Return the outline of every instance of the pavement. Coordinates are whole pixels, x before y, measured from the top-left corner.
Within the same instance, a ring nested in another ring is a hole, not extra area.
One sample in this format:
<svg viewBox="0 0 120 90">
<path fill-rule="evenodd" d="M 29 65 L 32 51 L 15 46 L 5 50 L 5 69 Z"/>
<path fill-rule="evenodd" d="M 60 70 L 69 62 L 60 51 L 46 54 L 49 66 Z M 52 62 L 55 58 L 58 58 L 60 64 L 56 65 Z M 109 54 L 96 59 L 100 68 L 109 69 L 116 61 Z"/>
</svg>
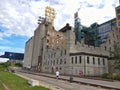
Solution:
<svg viewBox="0 0 120 90">
<path fill-rule="evenodd" d="M 51 90 L 116 90 L 114 89 L 108 89 L 100 87 L 96 87 L 88 85 L 86 85 L 79 83 L 71 83 L 68 81 L 66 81 L 58 79 L 58 80 L 54 78 L 51 78 L 37 75 L 33 74 L 26 73 L 20 72 L 16 72 L 15 74 L 20 76 L 21 77 L 22 77 L 29 80 L 31 79 L 38 80 L 40 84 L 40 86 L 43 86 L 50 89 Z"/>
<path fill-rule="evenodd" d="M 23 71 L 20 71 L 16 74 L 21 75 L 22 75 L 25 77 L 27 74 L 27 77 L 25 78 L 29 79 L 35 79 L 40 81 L 41 86 L 44 86 L 48 88 L 51 88 L 51 90 L 74 90 L 72 89 L 76 90 L 120 90 L 120 82 L 118 81 L 109 81 L 97 80 L 89 79 L 78 77 L 73 77 L 73 82 L 77 82 L 78 83 L 73 83 L 67 82 L 70 80 L 70 76 L 68 76 L 60 75 L 58 82 L 57 80 L 56 82 L 55 75 L 51 74 L 41 73 L 37 72 L 25 71 L 21 70 Z M 31 76 L 29 76 L 30 74 L 31 72 Z M 76 89 L 73 88 L 77 87 L 76 88 Z M 42 80 L 39 79 L 41 78 Z M 65 80 L 67 81 L 62 81 Z M 65 88 L 68 87 L 70 88 Z M 24 75 L 23 74 L 24 72 Z M 36 76 L 33 76 L 34 75 Z M 91 89 L 90 88 L 91 86 Z M 79 89 L 80 88 L 82 89 Z M 90 89 L 87 89 L 88 88 Z"/>
<path fill-rule="evenodd" d="M 116 81 L 114 80 L 110 81 L 98 80 L 91 79 L 78 77 L 73 77 L 73 82 L 78 82 L 79 83 L 91 85 L 96 86 L 100 85 L 98 86 L 106 88 L 116 89 L 120 90 L 120 81 Z M 53 78 L 55 78 L 55 75 L 53 74 L 40 73 L 36 72 L 30 72 L 26 71 L 29 73 L 32 73 L 38 75 L 45 76 Z M 60 75 L 59 79 L 68 80 L 70 80 L 70 76 L 68 76 Z"/>
</svg>

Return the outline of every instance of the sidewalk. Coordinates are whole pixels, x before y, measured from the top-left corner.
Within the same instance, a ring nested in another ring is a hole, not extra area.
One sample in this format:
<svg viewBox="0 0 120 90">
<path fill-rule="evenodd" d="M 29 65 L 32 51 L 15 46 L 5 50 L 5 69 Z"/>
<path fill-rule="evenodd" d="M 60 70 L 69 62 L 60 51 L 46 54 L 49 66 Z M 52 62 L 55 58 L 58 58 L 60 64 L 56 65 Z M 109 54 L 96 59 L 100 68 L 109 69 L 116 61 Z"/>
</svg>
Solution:
<svg viewBox="0 0 120 90">
<path fill-rule="evenodd" d="M 83 78 L 77 77 L 73 77 L 73 82 L 77 82 L 81 83 L 95 86 L 99 85 L 99 86 L 113 89 L 117 89 L 120 90 L 120 81 L 111 81 L 113 82 L 109 81 L 97 80 Z M 55 78 L 55 75 L 51 74 L 42 73 L 34 72 L 26 72 L 29 73 L 37 75 L 44 76 L 48 77 Z M 70 80 L 70 76 L 66 76 L 60 75 L 59 79 Z"/>
<path fill-rule="evenodd" d="M 53 78 L 47 77 L 40 75 L 32 74 L 21 72 L 16 72 L 17 74 L 25 78 L 25 77 L 39 81 L 40 85 L 41 86 L 49 88 L 52 90 L 117 90 L 115 89 L 110 89 L 99 87 L 95 87 L 90 85 L 86 85 L 79 83 L 71 83 L 68 81 L 58 79 L 58 80 Z"/>
</svg>

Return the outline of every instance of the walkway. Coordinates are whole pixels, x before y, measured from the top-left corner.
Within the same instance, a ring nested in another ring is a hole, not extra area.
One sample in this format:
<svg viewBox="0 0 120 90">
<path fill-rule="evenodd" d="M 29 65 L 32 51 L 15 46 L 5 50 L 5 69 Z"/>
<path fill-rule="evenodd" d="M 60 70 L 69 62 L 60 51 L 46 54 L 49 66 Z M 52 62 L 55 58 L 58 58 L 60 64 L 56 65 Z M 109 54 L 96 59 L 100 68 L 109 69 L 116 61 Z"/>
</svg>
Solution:
<svg viewBox="0 0 120 90">
<path fill-rule="evenodd" d="M 40 86 L 45 86 L 43 87 L 50 88 L 52 90 L 111 90 L 111 89 L 106 89 L 101 87 L 96 87 L 88 85 L 86 85 L 79 83 L 71 83 L 67 81 L 61 80 L 59 78 L 59 80 L 52 78 L 42 76 L 26 73 L 20 72 L 16 72 L 16 74 L 20 76 L 29 80 L 30 79 L 38 80 L 40 84 Z M 116 89 L 112 89 L 112 90 L 114 90 Z"/>
<path fill-rule="evenodd" d="M 118 89 L 120 90 L 120 81 L 108 81 L 98 80 L 88 79 L 77 77 L 73 77 L 73 81 L 77 82 L 84 83 L 96 86 L 96 85 L 100 85 L 102 87 L 108 87 Z M 26 71 L 29 73 L 33 73 L 34 74 L 46 76 L 50 77 L 55 78 L 55 75 L 51 74 L 41 73 L 33 72 L 29 71 L 31 72 Z M 64 76 L 62 75 L 61 74 L 60 79 L 68 80 L 71 78 L 68 76 Z"/>
<path fill-rule="evenodd" d="M 100 85 L 98 86 L 103 87 L 106 88 L 104 87 L 108 88 L 108 87 L 113 89 L 117 89 L 120 90 L 120 82 L 118 81 L 109 81 L 97 80 L 89 79 L 77 77 L 73 77 L 73 82 L 78 82 L 82 84 L 93 85 L 93 86 L 97 86 Z M 55 75 L 51 74 L 40 73 L 34 72 L 28 72 L 28 70 L 27 73 L 32 73 L 32 74 L 41 76 L 48 77 L 55 78 Z M 69 76 L 65 76 L 61 75 L 60 78 L 61 79 L 68 80 L 71 78 Z M 22 71 L 22 72 L 26 72 L 26 71 Z"/>
</svg>

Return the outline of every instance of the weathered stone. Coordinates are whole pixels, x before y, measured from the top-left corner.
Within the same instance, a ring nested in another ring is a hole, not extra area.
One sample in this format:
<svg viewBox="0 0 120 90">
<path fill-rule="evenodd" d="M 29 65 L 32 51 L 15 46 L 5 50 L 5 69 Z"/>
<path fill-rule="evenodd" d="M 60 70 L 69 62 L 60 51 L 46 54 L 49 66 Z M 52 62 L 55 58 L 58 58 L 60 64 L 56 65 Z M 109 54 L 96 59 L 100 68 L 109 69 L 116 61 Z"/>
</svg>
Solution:
<svg viewBox="0 0 120 90">
<path fill-rule="evenodd" d="M 32 79 L 31 78 L 28 82 L 28 84 L 30 84 L 32 86 L 39 86 L 39 81 Z"/>
</svg>

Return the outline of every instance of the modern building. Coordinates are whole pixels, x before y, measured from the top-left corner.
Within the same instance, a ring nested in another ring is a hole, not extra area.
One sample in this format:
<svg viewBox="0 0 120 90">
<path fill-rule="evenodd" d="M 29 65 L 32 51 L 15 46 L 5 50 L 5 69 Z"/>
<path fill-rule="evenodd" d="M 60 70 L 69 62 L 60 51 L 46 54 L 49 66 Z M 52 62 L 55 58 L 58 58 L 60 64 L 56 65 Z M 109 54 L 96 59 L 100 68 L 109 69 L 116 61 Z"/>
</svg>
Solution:
<svg viewBox="0 0 120 90">
<path fill-rule="evenodd" d="M 50 8 L 48 11 L 49 7 L 47 7 L 45 17 L 46 15 L 45 19 L 41 20 L 38 27 L 37 28 L 34 33 L 34 36 L 26 42 L 25 53 L 24 58 L 24 62 L 23 66 L 27 68 L 28 67 L 43 72 L 50 73 L 54 73 L 58 69 L 61 74 L 72 75 L 78 75 L 97 76 L 101 75 L 108 72 L 109 67 L 108 69 L 109 58 L 113 56 L 109 52 L 113 50 L 114 43 L 120 45 L 120 38 L 119 19 L 119 7 L 114 8 L 116 9 L 116 18 L 110 20 L 101 24 L 94 23 L 89 27 L 82 25 L 78 16 L 78 13 L 75 13 L 75 23 L 74 28 L 72 27 L 68 24 L 64 27 L 58 31 L 54 29 L 53 22 L 54 17 L 54 9 Z M 49 16 L 52 12 L 53 16 Z M 53 11 L 49 11 L 52 10 L 53 10 Z"/>
<path fill-rule="evenodd" d="M 11 62 L 18 63 L 22 64 L 23 62 L 24 54 L 22 53 L 10 52 L 5 52 L 5 54 L 0 56 L 0 57 L 4 58 L 8 58 Z"/>
</svg>

